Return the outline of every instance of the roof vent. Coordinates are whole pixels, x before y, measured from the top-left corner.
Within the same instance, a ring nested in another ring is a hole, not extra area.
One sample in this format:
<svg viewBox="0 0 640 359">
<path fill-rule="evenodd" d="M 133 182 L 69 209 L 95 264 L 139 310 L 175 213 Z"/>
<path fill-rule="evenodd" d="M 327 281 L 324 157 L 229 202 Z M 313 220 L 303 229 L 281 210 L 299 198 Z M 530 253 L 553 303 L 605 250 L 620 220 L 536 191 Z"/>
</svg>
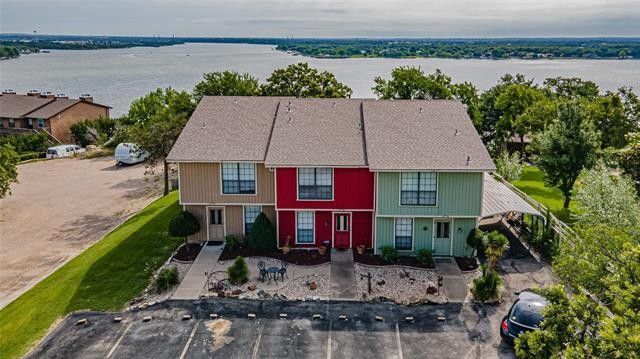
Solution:
<svg viewBox="0 0 640 359">
<path fill-rule="evenodd" d="M 459 134 L 459 132 L 457 128 L 455 131 L 455 136 L 458 136 Z"/>
<path fill-rule="evenodd" d="M 468 166 L 469 165 L 471 160 L 470 156 L 467 156 L 466 166 L 467 165 Z"/>
<path fill-rule="evenodd" d="M 289 123 L 293 120 L 292 119 L 289 115 L 287 123 Z"/>
<path fill-rule="evenodd" d="M 238 100 L 234 98 L 234 102 L 233 100 L 234 104 L 238 104 Z"/>
<path fill-rule="evenodd" d="M 332 106 L 335 108 L 336 106 L 336 102 L 334 101 Z"/>
<path fill-rule="evenodd" d="M 206 123 L 204 122 L 202 122 L 201 128 L 204 129 L 206 128 Z"/>
<path fill-rule="evenodd" d="M 419 109 L 419 113 L 423 113 L 423 109 L 421 106 Z"/>
</svg>

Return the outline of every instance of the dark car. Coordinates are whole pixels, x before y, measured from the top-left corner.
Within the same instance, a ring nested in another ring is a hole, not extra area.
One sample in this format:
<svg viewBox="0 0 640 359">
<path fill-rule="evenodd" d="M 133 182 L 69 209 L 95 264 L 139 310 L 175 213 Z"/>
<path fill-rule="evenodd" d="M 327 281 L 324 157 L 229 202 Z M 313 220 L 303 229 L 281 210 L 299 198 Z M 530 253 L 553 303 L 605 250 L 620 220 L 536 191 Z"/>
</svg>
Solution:
<svg viewBox="0 0 640 359">
<path fill-rule="evenodd" d="M 542 311 L 546 307 L 548 303 L 546 299 L 540 295 L 529 291 L 522 291 L 519 295 L 506 316 L 502 319 L 500 330 L 501 337 L 511 344 L 513 344 L 515 338 L 525 332 L 539 329 L 541 323 L 543 319 Z"/>
</svg>

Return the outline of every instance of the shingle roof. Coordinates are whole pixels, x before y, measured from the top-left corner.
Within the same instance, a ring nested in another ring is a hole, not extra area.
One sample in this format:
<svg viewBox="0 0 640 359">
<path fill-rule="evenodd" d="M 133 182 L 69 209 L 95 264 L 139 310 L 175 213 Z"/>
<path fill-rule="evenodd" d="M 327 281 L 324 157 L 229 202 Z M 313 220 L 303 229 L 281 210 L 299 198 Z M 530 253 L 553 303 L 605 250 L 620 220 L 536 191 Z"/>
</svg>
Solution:
<svg viewBox="0 0 640 359">
<path fill-rule="evenodd" d="M 46 119 L 51 117 L 72 106 L 81 101 L 78 99 L 59 98 L 32 112 L 25 114 L 24 117 L 35 118 L 42 118 Z"/>
<path fill-rule="evenodd" d="M 54 98 L 45 98 L 37 96 L 31 96 L 16 94 L 2 94 L 0 97 L 0 117 L 9 118 L 19 118 L 30 112 L 31 112 L 55 100 Z"/>
<path fill-rule="evenodd" d="M 495 170 L 495 166 L 468 116 L 464 107 L 459 101 L 432 100 L 394 100 L 390 101 L 363 101 L 363 113 L 369 166 L 371 170 L 419 170 L 490 171 Z"/>
<path fill-rule="evenodd" d="M 189 161 L 217 162 L 224 161 L 264 161 L 277 108 L 281 98 L 271 97 L 207 97 L 202 99 L 171 150 L 167 159 L 174 162 Z"/>
<path fill-rule="evenodd" d="M 273 133 L 265 163 L 268 166 L 367 166 L 363 137 L 361 117 L 361 105 L 362 101 L 345 99 L 292 99 L 282 101 L 279 107 L 275 122 Z"/>
</svg>

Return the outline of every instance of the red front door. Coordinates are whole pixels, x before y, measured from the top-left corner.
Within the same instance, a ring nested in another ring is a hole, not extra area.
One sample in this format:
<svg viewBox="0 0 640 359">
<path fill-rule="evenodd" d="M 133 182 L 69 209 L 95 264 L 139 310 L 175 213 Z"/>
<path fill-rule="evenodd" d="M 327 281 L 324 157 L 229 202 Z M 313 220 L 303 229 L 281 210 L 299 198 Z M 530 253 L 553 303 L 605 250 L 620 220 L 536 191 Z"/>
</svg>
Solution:
<svg viewBox="0 0 640 359">
<path fill-rule="evenodd" d="M 351 215 L 348 213 L 334 213 L 334 247 L 341 249 L 346 249 L 350 247 L 351 228 Z"/>
</svg>

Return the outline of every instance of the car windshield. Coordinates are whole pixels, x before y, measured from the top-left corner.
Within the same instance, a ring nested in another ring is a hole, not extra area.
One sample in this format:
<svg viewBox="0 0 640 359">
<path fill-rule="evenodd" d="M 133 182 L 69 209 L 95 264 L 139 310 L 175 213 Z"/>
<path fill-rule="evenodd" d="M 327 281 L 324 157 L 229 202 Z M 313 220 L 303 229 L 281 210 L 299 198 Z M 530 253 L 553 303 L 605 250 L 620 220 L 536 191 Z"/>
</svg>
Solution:
<svg viewBox="0 0 640 359">
<path fill-rule="evenodd" d="M 530 302 L 522 301 L 516 303 L 513 308 L 510 317 L 511 321 L 524 326 L 538 328 L 543 319 L 541 312 L 544 307 L 544 304 L 536 302 Z"/>
</svg>

